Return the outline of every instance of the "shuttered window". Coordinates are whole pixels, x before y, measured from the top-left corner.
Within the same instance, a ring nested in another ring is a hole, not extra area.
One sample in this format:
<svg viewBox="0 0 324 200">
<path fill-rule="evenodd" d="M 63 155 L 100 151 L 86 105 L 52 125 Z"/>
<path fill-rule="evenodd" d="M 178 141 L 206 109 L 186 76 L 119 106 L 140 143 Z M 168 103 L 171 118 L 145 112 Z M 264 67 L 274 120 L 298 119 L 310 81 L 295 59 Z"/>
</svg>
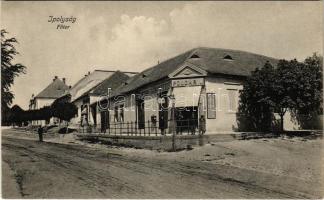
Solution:
<svg viewBox="0 0 324 200">
<path fill-rule="evenodd" d="M 216 94 L 214 93 L 207 93 L 207 118 L 210 119 L 215 119 L 216 117 Z"/>
<path fill-rule="evenodd" d="M 237 110 L 238 105 L 237 105 L 238 103 L 237 98 L 237 94 L 238 90 L 234 89 L 230 89 L 226 90 L 228 91 L 228 96 L 229 108 L 229 112 L 236 112 Z"/>
</svg>

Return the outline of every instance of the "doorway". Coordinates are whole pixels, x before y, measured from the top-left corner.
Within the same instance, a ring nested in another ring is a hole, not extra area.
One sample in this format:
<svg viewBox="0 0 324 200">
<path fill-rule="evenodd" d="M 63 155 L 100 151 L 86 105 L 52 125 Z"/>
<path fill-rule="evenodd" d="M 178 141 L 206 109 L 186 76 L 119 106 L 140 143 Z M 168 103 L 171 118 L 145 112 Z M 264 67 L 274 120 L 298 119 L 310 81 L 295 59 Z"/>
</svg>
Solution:
<svg viewBox="0 0 324 200">
<path fill-rule="evenodd" d="M 176 124 L 176 131 L 178 134 L 182 134 L 184 132 L 188 132 L 194 133 L 196 130 L 198 126 L 198 106 L 192 106 L 188 107 L 176 108 L 175 116 Z"/>
<path fill-rule="evenodd" d="M 109 111 L 103 111 L 100 113 L 101 119 L 101 132 L 103 133 L 107 132 L 105 131 L 110 128 L 109 117 Z"/>
</svg>

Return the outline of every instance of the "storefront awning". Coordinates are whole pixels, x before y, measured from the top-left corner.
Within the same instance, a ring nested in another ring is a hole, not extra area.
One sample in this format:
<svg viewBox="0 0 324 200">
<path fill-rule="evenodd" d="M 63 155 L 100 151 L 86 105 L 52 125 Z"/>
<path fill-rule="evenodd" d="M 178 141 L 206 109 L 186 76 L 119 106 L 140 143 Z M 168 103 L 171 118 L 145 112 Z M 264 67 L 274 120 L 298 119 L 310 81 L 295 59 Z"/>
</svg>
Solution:
<svg viewBox="0 0 324 200">
<path fill-rule="evenodd" d="M 177 87 L 173 88 L 173 94 L 175 98 L 175 107 L 183 107 L 198 106 L 199 99 L 201 90 L 201 86 L 195 86 L 193 87 Z"/>
</svg>

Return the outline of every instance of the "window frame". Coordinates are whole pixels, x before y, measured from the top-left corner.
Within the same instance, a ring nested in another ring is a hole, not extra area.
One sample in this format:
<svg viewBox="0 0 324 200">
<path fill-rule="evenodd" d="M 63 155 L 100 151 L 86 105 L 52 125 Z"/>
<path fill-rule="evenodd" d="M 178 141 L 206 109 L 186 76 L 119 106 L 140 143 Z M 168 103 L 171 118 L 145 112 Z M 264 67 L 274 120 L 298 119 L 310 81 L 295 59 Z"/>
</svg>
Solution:
<svg viewBox="0 0 324 200">
<path fill-rule="evenodd" d="M 228 108 L 227 112 L 230 113 L 237 113 L 238 111 L 238 95 L 237 95 L 239 91 L 238 89 L 232 88 L 227 88 L 226 91 L 227 89 L 228 101 Z M 233 97 L 233 101 L 232 103 L 234 107 L 233 111 L 231 108 L 231 106 L 230 91 L 234 91 Z"/>
<path fill-rule="evenodd" d="M 216 93 L 215 93 L 209 92 L 211 93 L 206 93 L 207 104 L 206 108 L 207 106 L 207 119 L 216 119 L 217 117 L 217 113 L 216 98 Z M 209 99 L 210 99 L 209 97 L 210 95 L 214 97 L 213 100 L 215 102 L 213 102 L 215 106 L 215 110 L 213 110 L 213 111 L 209 109 Z M 214 113 L 213 116 L 209 116 L 212 114 L 211 111 Z"/>
</svg>

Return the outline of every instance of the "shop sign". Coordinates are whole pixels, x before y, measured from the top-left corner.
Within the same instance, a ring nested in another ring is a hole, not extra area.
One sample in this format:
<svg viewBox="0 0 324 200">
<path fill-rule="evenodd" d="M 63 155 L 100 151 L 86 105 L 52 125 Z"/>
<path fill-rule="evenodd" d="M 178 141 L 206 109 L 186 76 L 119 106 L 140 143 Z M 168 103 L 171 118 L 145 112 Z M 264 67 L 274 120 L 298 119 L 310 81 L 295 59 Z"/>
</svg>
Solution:
<svg viewBox="0 0 324 200">
<path fill-rule="evenodd" d="M 204 85 L 204 78 L 191 78 L 189 79 L 178 79 L 172 80 L 172 87 L 187 87 L 196 86 L 200 86 Z"/>
</svg>

